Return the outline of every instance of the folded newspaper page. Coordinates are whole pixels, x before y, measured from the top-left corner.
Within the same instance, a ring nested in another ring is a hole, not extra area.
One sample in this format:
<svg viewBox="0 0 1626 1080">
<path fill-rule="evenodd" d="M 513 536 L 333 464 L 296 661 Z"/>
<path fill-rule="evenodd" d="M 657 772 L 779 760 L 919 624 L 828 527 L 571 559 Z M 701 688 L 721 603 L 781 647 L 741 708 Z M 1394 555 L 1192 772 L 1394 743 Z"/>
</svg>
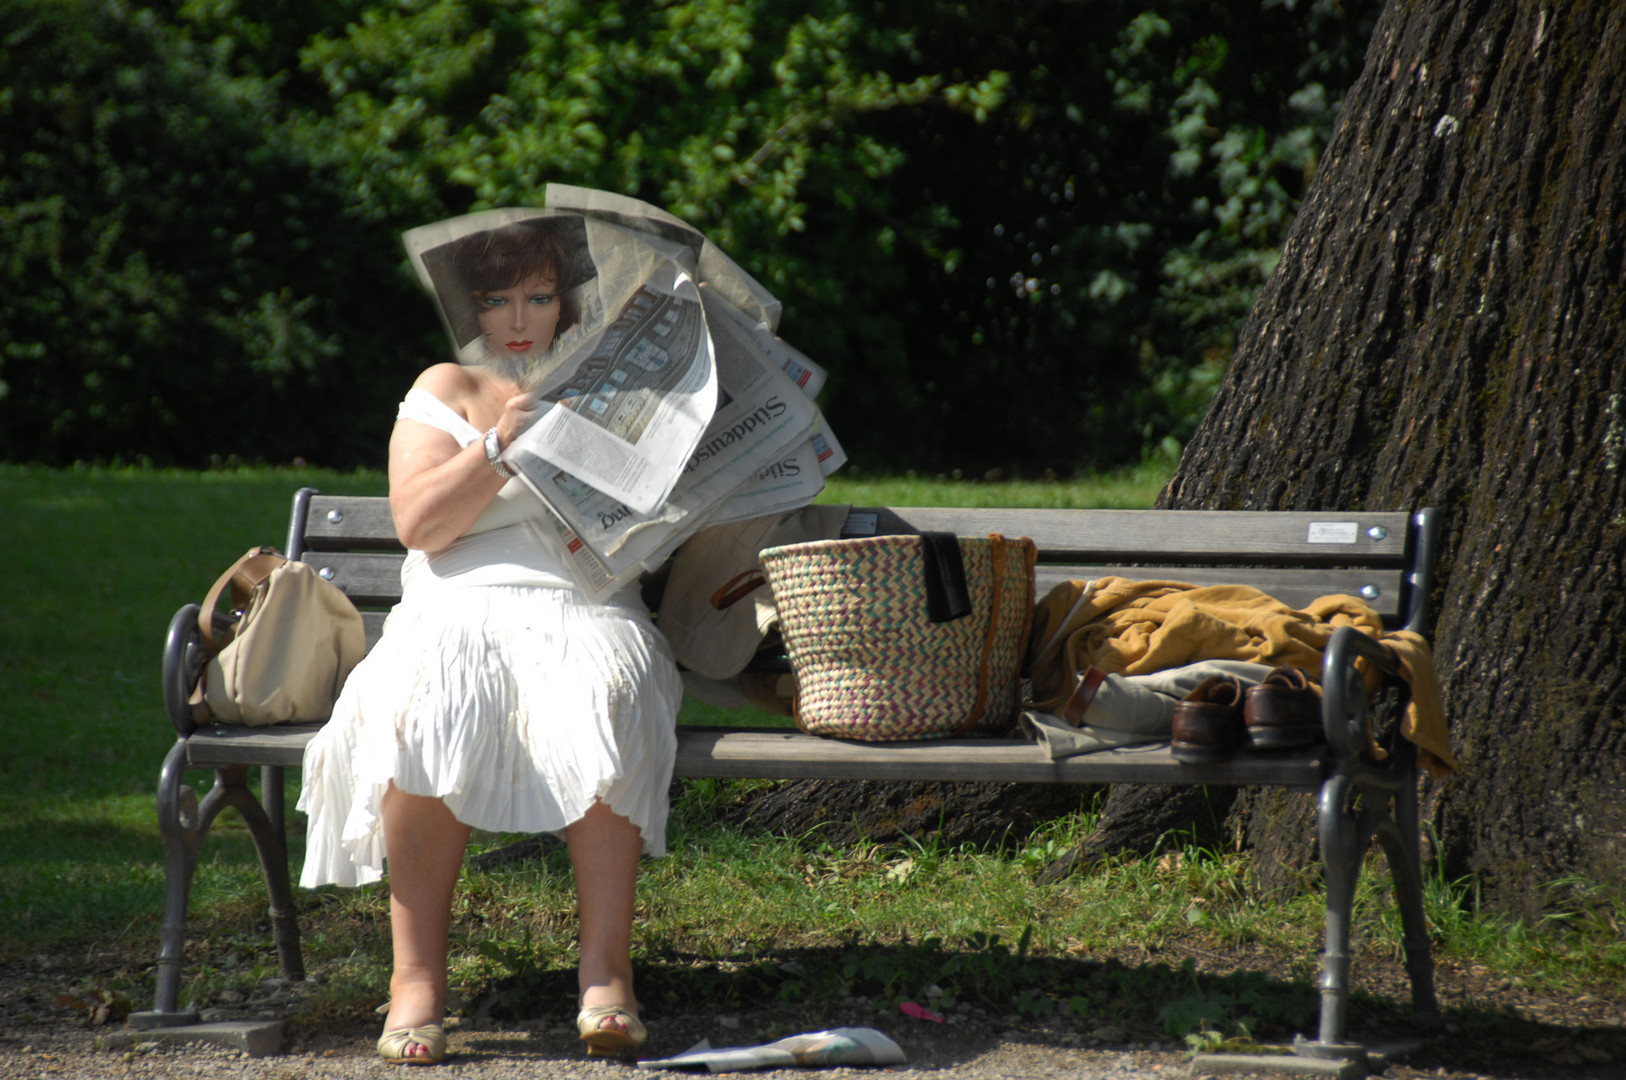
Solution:
<svg viewBox="0 0 1626 1080">
<path fill-rule="evenodd" d="M 777 355 L 755 344 L 755 336 L 767 333 L 720 311 L 708 288 L 703 291 L 715 342 L 719 385 L 719 406 L 672 492 L 657 510 L 646 515 L 559 470 L 546 470 L 517 455 L 521 477 L 549 507 L 555 545 L 562 545 L 577 582 L 589 595 L 601 596 L 617 590 L 641 574 L 644 567 L 670 554 L 677 544 L 710 520 L 712 512 L 736 492 L 758 482 L 757 478 L 811 439 L 819 411 L 781 366 L 771 367 Z M 781 490 L 775 502 L 782 506 L 811 501 L 823 488 L 823 472 L 792 462 L 781 471 L 798 470 L 807 478 L 791 492 Z M 793 363 L 786 348 L 778 357 Z M 802 364 L 812 363 L 796 353 Z"/>
<path fill-rule="evenodd" d="M 811 503 L 824 488 L 824 478 L 840 468 L 846 461 L 845 453 L 820 416 L 807 439 L 787 454 L 765 464 L 737 490 L 706 517 L 707 526 L 773 514 Z"/>
<path fill-rule="evenodd" d="M 695 277 L 699 283 L 709 286 L 770 333 L 777 330 L 782 310 L 780 302 L 764 287 L 694 228 L 674 215 L 636 199 L 615 193 L 558 184 L 547 184 L 544 191 L 544 207 L 556 211 L 574 211 L 682 246 L 692 254 Z"/>
<path fill-rule="evenodd" d="M 908 1060 L 899 1045 L 876 1029 L 844 1027 L 792 1036 L 760 1046 L 713 1049 L 705 1039 L 684 1053 L 671 1058 L 638 1060 L 637 1067 L 643 1069 L 706 1068 L 712 1073 L 795 1067 L 845 1067 L 867 1065 L 879 1066 L 903 1064 Z"/>
<path fill-rule="evenodd" d="M 433 297 L 458 362 L 492 366 L 540 400 L 539 419 L 504 448 L 501 458 L 539 499 L 535 535 L 564 558 L 579 586 L 601 598 L 633 581 L 703 525 L 782 510 L 811 502 L 846 457 L 813 402 L 826 377 L 820 366 L 774 335 L 781 311 L 778 300 L 695 229 L 656 207 L 613 193 L 549 184 L 544 207 L 489 210 L 409 231 L 404 238 L 415 269 Z"/>
</svg>

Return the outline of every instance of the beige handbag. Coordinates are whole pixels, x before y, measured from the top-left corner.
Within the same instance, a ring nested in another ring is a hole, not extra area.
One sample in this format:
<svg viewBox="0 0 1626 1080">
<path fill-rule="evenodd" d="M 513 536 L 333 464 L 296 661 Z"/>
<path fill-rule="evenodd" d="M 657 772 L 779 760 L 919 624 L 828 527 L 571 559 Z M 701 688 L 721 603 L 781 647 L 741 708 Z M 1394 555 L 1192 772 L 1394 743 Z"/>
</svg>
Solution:
<svg viewBox="0 0 1626 1080">
<path fill-rule="evenodd" d="M 785 512 L 709 527 L 685 541 L 673 560 L 656 621 L 682 668 L 713 680 L 730 680 L 741 673 L 779 622 L 772 595 L 757 558 L 764 548 L 838 536 L 850 510 L 846 505 L 812 505 Z"/>
<path fill-rule="evenodd" d="M 288 559 L 271 547 L 252 548 L 219 577 L 204 601 L 198 620 L 202 644 L 209 657 L 190 704 L 198 723 L 216 722 L 256 726 L 327 719 L 345 678 L 366 652 L 362 616 L 342 590 L 319 577 L 310 565 Z M 229 615 L 217 610 L 229 590 Z M 228 620 L 231 624 L 217 630 L 217 622 Z"/>
</svg>

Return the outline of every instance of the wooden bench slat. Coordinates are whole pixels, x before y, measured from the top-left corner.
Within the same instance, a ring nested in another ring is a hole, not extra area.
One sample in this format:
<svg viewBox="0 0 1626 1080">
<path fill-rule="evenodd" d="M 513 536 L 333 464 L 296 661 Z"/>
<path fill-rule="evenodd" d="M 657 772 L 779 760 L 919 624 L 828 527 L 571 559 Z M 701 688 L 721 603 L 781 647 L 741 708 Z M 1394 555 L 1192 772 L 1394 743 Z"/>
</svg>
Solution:
<svg viewBox="0 0 1626 1080">
<path fill-rule="evenodd" d="M 385 549 L 400 551 L 401 547 L 386 497 L 332 496 L 316 495 L 311 498 L 304 534 L 305 545 L 314 550 Z"/>
<path fill-rule="evenodd" d="M 1408 516 L 1405 512 L 1360 513 L 1312 512 L 930 508 L 854 508 L 853 515 L 876 514 L 872 531 L 855 530 L 851 515 L 843 535 L 864 535 L 937 530 L 972 536 L 994 532 L 1032 537 L 1046 560 L 1082 562 L 1190 563 L 1208 565 L 1277 561 L 1284 565 L 1323 566 L 1371 565 L 1404 566 Z"/>
<path fill-rule="evenodd" d="M 1036 567 L 1036 596 L 1043 597 L 1054 585 L 1072 579 L 1087 580 L 1109 575 L 1139 580 L 1177 580 L 1199 585 L 1249 584 L 1300 610 L 1316 597 L 1337 593 L 1362 596 L 1380 615 L 1391 622 L 1400 616 L 1405 581 L 1400 570 L 1284 568 L 1079 565 L 1045 563 Z M 401 555 L 378 552 L 306 551 L 304 561 L 332 575 L 328 577 L 360 607 L 388 607 L 399 601 Z M 1376 594 L 1366 595 L 1362 589 L 1374 589 Z"/>
<path fill-rule="evenodd" d="M 1229 761 L 1202 765 L 1182 764 L 1174 760 L 1166 743 L 1104 751 L 1052 761 L 1038 744 L 1019 738 L 963 738 L 894 743 L 856 743 L 787 730 L 682 727 L 674 774 L 683 777 L 802 779 L 923 780 L 999 782 L 1131 783 L 1200 783 L 1224 785 L 1267 784 L 1313 790 L 1325 776 L 1323 749 L 1274 756 L 1238 754 Z"/>
<path fill-rule="evenodd" d="M 389 607 L 398 602 L 401 594 L 400 572 L 404 557 L 403 553 L 332 551 L 306 551 L 302 560 L 315 567 L 322 576 L 337 586 L 359 607 Z"/>
<path fill-rule="evenodd" d="M 1166 743 L 1104 751 L 1057 760 L 1049 759 L 1039 745 L 1022 739 L 966 738 L 897 743 L 856 743 L 816 736 L 788 729 L 694 727 L 680 726 L 674 776 L 692 778 L 844 779 L 900 781 L 1053 782 L 1081 784 L 1181 782 L 1231 786 L 1264 784 L 1312 791 L 1326 775 L 1325 747 L 1283 754 L 1238 754 L 1229 761 L 1198 765 L 1175 762 Z M 217 727 L 201 730 L 188 741 L 188 761 L 196 767 L 236 764 L 300 767 L 305 745 L 323 725 L 316 723 L 263 728 Z"/>
<path fill-rule="evenodd" d="M 1170 567 L 1042 564 L 1035 568 L 1036 597 L 1042 598 L 1056 585 L 1069 580 L 1088 580 L 1108 575 L 1137 580 L 1173 580 L 1198 585 L 1245 584 L 1260 590 L 1300 611 L 1318 597 L 1334 594 L 1358 596 L 1391 626 L 1403 618 L 1404 574 L 1401 570 L 1216 567 Z"/>
<path fill-rule="evenodd" d="M 1403 566 L 1409 515 L 1403 512 L 1195 511 L 966 508 L 853 508 L 842 535 L 852 536 L 937 530 L 972 536 L 995 532 L 1033 537 L 1045 561 L 1213 565 L 1278 563 L 1285 566 Z M 400 550 L 386 497 L 313 496 L 304 535 L 311 551 Z"/>
</svg>

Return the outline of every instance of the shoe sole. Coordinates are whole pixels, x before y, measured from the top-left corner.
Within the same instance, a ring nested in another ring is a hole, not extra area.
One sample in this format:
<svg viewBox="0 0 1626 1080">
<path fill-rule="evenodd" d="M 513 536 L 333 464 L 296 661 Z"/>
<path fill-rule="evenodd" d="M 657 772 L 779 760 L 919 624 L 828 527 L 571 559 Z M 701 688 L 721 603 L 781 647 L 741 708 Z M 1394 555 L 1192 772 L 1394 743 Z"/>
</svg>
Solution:
<svg viewBox="0 0 1626 1080">
<path fill-rule="evenodd" d="M 1214 747 L 1210 746 L 1204 747 L 1171 743 L 1171 755 L 1177 762 L 1199 764 L 1228 760 L 1232 755 L 1234 748 L 1229 746 Z"/>
<path fill-rule="evenodd" d="M 1253 749 L 1287 749 L 1313 746 L 1323 741 L 1320 731 L 1311 729 L 1279 728 L 1249 728 L 1245 736 L 1246 745 Z"/>
<path fill-rule="evenodd" d="M 625 1032 L 605 1030 L 580 1037 L 586 1045 L 588 1055 L 595 1057 L 613 1057 L 638 1048 L 638 1044 Z"/>
</svg>

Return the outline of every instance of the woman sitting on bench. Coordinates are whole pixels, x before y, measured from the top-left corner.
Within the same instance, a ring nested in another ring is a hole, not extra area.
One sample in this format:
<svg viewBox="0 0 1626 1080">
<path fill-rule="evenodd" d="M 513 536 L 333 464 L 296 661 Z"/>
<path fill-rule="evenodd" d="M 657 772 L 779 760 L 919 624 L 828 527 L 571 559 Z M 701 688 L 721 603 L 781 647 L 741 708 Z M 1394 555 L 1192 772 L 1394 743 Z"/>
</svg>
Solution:
<svg viewBox="0 0 1626 1080">
<path fill-rule="evenodd" d="M 593 603 L 574 588 L 567 570 L 531 533 L 542 504 L 495 456 L 536 417 L 537 399 L 520 391 L 519 376 L 543 357 L 573 318 L 567 293 L 586 271 L 567 219 L 545 217 L 476 233 L 432 251 L 472 305 L 469 361 L 434 365 L 420 374 L 400 408 L 389 446 L 390 504 L 399 538 L 410 551 L 402 571 L 402 601 L 390 612 L 381 641 L 348 678 L 330 721 L 306 750 L 300 808 L 310 816 L 302 885 L 357 885 L 378 880 L 388 860 L 393 960 L 390 1003 L 379 1052 L 388 1061 L 425 1064 L 442 1060 L 451 899 L 472 827 L 493 831 L 562 833 L 574 868 L 580 920 L 579 1031 L 591 1054 L 611 1054 L 643 1044 L 629 953 L 635 884 L 640 854 L 663 855 L 681 684 L 669 651 L 634 596 Z"/>
</svg>

